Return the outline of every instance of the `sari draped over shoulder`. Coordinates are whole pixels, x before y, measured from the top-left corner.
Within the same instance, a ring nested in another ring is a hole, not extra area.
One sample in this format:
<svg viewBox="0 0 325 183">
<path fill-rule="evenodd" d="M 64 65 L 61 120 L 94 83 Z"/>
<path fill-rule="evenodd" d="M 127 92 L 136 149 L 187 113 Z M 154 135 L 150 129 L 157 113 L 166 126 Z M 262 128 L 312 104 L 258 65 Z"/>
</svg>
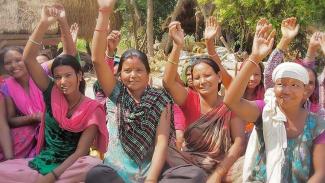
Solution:
<svg viewBox="0 0 325 183">
<path fill-rule="evenodd" d="M 8 95 L 14 103 L 18 112 L 22 115 L 30 115 L 36 113 L 45 111 L 45 104 L 43 99 L 43 95 L 42 93 L 31 78 L 29 78 L 29 89 L 27 92 L 13 77 L 9 77 L 3 81 L 6 86 L 8 91 Z M 23 126 L 11 129 L 11 135 L 13 140 L 14 152 L 14 158 L 30 158 L 36 156 L 36 147 L 39 123 L 35 123 L 37 124 Z M 3 154 L 0 152 L 0 160 L 3 158 Z"/>
<path fill-rule="evenodd" d="M 229 109 L 225 104 L 222 104 L 217 107 L 213 109 L 206 114 L 202 116 L 196 121 L 189 126 L 185 131 L 184 135 L 185 141 L 181 150 L 182 151 L 177 150 L 175 144 L 171 143 L 169 147 L 169 153 L 168 163 L 172 166 L 177 166 L 183 164 L 193 164 L 204 169 L 207 173 L 211 173 L 215 168 L 224 158 L 226 154 L 230 148 L 232 144 L 230 133 L 230 122 L 232 115 L 231 111 Z"/>
</svg>

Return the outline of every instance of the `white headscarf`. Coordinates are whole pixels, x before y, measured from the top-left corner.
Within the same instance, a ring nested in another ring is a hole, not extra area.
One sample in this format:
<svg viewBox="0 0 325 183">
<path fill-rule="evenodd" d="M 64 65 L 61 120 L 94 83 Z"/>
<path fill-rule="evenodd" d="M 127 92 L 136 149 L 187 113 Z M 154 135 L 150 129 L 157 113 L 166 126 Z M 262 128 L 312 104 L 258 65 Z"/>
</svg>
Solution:
<svg viewBox="0 0 325 183">
<path fill-rule="evenodd" d="M 265 145 L 266 160 L 266 164 L 267 182 L 281 182 L 282 174 L 281 170 L 285 159 L 284 151 L 287 146 L 287 138 L 286 131 L 284 123 L 287 121 L 286 117 L 282 112 L 277 104 L 275 94 L 273 88 L 269 88 L 265 93 L 264 102 L 265 100 L 265 106 L 263 110 L 262 116 L 263 122 L 263 134 Z M 272 74 L 272 78 L 273 82 L 280 78 L 291 78 L 296 79 L 303 82 L 304 84 L 308 84 L 309 80 L 308 71 L 302 66 L 295 63 L 287 62 L 281 64 L 276 67 Z M 252 170 L 255 165 L 255 160 L 258 153 L 258 141 L 257 134 L 254 127 L 254 130 L 250 137 L 248 144 L 247 149 L 245 156 L 244 166 L 243 173 L 243 181 L 247 182 Z"/>
</svg>

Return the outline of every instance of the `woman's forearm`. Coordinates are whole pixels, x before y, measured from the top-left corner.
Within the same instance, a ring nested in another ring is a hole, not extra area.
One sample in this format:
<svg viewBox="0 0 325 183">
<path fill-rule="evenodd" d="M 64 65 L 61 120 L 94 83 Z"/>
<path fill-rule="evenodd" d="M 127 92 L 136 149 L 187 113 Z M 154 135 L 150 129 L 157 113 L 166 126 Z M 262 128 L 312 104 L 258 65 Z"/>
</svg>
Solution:
<svg viewBox="0 0 325 183">
<path fill-rule="evenodd" d="M 272 80 L 272 75 L 273 71 L 278 65 L 282 63 L 284 57 L 284 53 L 279 49 L 278 48 L 274 49 L 269 58 L 266 64 L 264 71 L 264 86 L 266 91 L 269 88 L 273 88 L 274 84 Z"/>
<path fill-rule="evenodd" d="M 158 179 L 161 173 L 162 169 L 165 164 L 167 154 L 168 144 L 166 143 L 162 144 L 158 144 L 156 145 L 152 160 L 150 168 L 148 174 L 146 178 L 146 181 L 153 181 L 158 182 Z"/>
<path fill-rule="evenodd" d="M 74 42 L 73 41 L 69 26 L 69 25 L 66 19 L 60 21 L 59 22 L 58 20 L 61 32 L 61 39 L 63 46 L 63 52 L 64 54 L 68 54 L 74 56 L 76 56 L 76 47 Z"/>
<path fill-rule="evenodd" d="M 218 66 L 220 70 L 221 78 L 222 82 L 225 87 L 225 89 L 228 89 L 231 83 L 232 79 L 232 77 L 223 66 L 221 62 L 220 58 L 215 50 L 214 44 L 213 40 L 206 40 L 206 45 L 208 53 L 210 56 L 215 62 Z"/>
<path fill-rule="evenodd" d="M 244 154 L 245 148 L 245 144 L 243 139 L 235 141 L 229 150 L 225 157 L 220 164 L 219 163 L 214 172 L 215 173 L 216 173 L 221 177 L 225 177 L 227 174 L 229 170 L 238 159 L 240 157 Z"/>
<path fill-rule="evenodd" d="M 23 116 L 13 117 L 8 118 L 8 120 L 10 127 L 15 128 L 23 126 L 33 125 L 40 122 L 40 121 L 35 118 L 34 115 L 27 115 Z"/>
<path fill-rule="evenodd" d="M 109 17 L 112 12 L 113 11 L 109 11 L 105 12 L 99 12 L 99 13 L 96 26 L 94 31 L 92 43 L 92 60 L 96 73 L 99 82 L 106 96 L 110 96 L 110 95 L 113 90 L 115 86 L 116 82 L 113 72 L 104 61 L 105 57 L 107 31 L 107 29 L 109 22 Z"/>
</svg>

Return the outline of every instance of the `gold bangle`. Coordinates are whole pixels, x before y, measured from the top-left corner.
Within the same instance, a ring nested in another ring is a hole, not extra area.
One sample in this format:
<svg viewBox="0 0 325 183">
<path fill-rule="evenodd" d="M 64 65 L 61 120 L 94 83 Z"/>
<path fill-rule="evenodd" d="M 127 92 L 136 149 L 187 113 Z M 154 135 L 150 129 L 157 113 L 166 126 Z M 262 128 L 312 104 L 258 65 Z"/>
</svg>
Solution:
<svg viewBox="0 0 325 183">
<path fill-rule="evenodd" d="M 179 64 L 170 60 L 168 60 L 166 61 L 172 64 L 177 65 Z"/>
<path fill-rule="evenodd" d="M 109 59 L 114 59 L 116 57 L 113 56 L 109 56 L 108 51 L 107 53 L 107 49 L 105 52 L 105 56 Z"/>
<path fill-rule="evenodd" d="M 252 63 L 257 67 L 259 67 L 258 63 L 255 62 L 249 58 L 247 60 Z"/>
<path fill-rule="evenodd" d="M 209 53 L 209 57 L 213 57 L 218 56 L 218 53 L 213 54 L 215 55 L 210 55 Z"/>
<path fill-rule="evenodd" d="M 41 43 L 37 42 L 30 38 L 29 39 L 30 42 L 39 46 L 42 46 L 42 41 Z"/>
</svg>

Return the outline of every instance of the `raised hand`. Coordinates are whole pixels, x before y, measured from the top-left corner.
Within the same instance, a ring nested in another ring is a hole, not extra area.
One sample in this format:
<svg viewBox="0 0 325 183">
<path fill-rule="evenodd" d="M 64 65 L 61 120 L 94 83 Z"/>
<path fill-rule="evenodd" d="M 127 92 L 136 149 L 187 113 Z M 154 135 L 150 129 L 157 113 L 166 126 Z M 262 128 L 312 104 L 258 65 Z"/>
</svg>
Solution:
<svg viewBox="0 0 325 183">
<path fill-rule="evenodd" d="M 48 26 L 52 24 L 57 21 L 57 17 L 59 12 L 57 12 L 59 11 L 51 6 L 49 6 L 45 5 L 44 7 L 43 5 L 41 16 L 41 22 L 47 24 Z"/>
<path fill-rule="evenodd" d="M 271 24 L 267 24 L 269 25 L 264 25 L 259 31 L 255 33 L 252 50 L 252 54 L 251 54 L 254 58 L 256 62 L 260 62 L 261 61 L 271 52 L 274 42 L 275 30 L 273 29 Z"/>
<path fill-rule="evenodd" d="M 108 53 L 114 54 L 114 52 L 118 45 L 120 41 L 121 37 L 121 33 L 119 31 L 115 30 L 113 30 L 107 37 L 107 49 L 106 49 Z"/>
<path fill-rule="evenodd" d="M 73 23 L 70 28 L 70 32 L 74 43 L 76 43 L 78 35 L 79 29 L 79 27 L 77 23 Z"/>
<path fill-rule="evenodd" d="M 97 0 L 99 8 L 104 9 L 108 9 L 113 10 L 116 0 Z"/>
<path fill-rule="evenodd" d="M 292 40 L 298 33 L 299 29 L 299 24 L 297 24 L 297 21 L 295 17 L 290 17 L 292 18 L 288 18 L 282 21 L 281 27 L 282 37 L 288 39 Z"/>
<path fill-rule="evenodd" d="M 52 8 L 56 9 L 57 13 L 56 15 L 59 22 L 60 21 L 67 21 L 66 17 L 66 13 L 63 5 L 61 4 L 60 4 L 57 3 L 53 5 Z"/>
<path fill-rule="evenodd" d="M 321 45 L 322 33 L 320 32 L 315 32 L 310 39 L 310 40 L 309 44 L 308 49 L 311 49 L 316 52 Z"/>
<path fill-rule="evenodd" d="M 258 32 L 265 26 L 269 24 L 268 20 L 266 18 L 261 18 L 258 22 L 257 21 L 256 32 Z"/>
<path fill-rule="evenodd" d="M 323 31 L 321 34 L 320 45 L 323 53 L 325 56 L 325 34 Z"/>
<path fill-rule="evenodd" d="M 210 16 L 208 20 L 206 21 L 206 25 L 204 33 L 204 38 L 207 40 L 214 40 L 219 34 L 220 36 L 221 28 L 218 22 L 217 21 L 216 17 Z"/>
<path fill-rule="evenodd" d="M 181 26 L 180 22 L 174 21 L 169 24 L 169 35 L 172 40 L 173 40 L 173 44 L 177 46 L 182 47 L 184 46 L 184 32 Z"/>
</svg>

